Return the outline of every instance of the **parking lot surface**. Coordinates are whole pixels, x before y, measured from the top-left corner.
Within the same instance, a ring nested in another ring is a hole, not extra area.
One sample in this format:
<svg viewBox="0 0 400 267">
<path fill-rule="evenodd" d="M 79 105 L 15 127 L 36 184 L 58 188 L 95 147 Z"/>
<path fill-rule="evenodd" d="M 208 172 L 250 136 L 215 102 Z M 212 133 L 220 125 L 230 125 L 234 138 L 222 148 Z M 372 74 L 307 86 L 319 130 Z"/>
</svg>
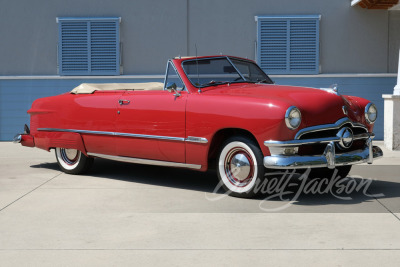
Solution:
<svg viewBox="0 0 400 267">
<path fill-rule="evenodd" d="M 215 172 L 203 173 L 189 170 L 130 164 L 97 159 L 91 171 L 85 175 L 68 175 L 59 170 L 53 152 L 28 148 L 7 142 L 0 142 L 0 266 L 156 266 L 161 265 L 184 266 L 289 266 L 396 266 L 400 261 L 400 152 L 384 151 L 385 157 L 371 165 L 354 166 L 348 178 L 327 189 L 311 183 L 304 184 L 302 177 L 290 177 L 290 183 L 256 199 L 242 199 L 226 196 L 218 187 L 218 182 Z"/>
</svg>

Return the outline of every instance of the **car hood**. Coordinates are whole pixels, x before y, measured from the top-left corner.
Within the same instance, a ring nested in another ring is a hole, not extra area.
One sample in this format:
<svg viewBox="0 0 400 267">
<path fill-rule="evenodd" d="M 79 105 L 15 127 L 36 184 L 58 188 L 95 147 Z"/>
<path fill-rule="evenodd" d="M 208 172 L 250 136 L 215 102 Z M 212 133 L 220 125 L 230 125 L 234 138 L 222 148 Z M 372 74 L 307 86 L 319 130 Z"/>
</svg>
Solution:
<svg viewBox="0 0 400 267">
<path fill-rule="evenodd" d="M 284 111 L 291 106 L 295 106 L 299 108 L 302 114 L 303 121 L 306 125 L 302 123 L 303 127 L 322 124 L 333 123 L 346 116 L 343 111 L 343 106 L 347 106 L 348 112 L 348 116 L 354 121 L 358 120 L 357 118 L 359 111 L 355 105 L 351 105 L 343 97 L 332 91 L 313 88 L 290 86 L 285 86 L 266 84 L 232 84 L 228 86 L 227 85 L 208 88 L 203 92 L 206 94 L 212 94 L 230 96 L 235 97 L 235 96 L 247 98 L 248 100 L 252 99 L 262 100 L 268 107 L 275 108 L 280 108 Z"/>
</svg>

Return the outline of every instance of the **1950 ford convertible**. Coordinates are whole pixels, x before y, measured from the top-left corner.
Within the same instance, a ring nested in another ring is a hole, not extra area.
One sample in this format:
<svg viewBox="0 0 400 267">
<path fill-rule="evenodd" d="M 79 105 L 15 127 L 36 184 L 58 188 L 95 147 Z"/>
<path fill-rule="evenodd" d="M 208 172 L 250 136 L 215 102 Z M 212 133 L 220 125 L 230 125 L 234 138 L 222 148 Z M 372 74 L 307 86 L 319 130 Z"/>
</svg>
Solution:
<svg viewBox="0 0 400 267">
<path fill-rule="evenodd" d="M 365 162 L 372 163 L 374 159 L 382 156 L 381 148 L 372 145 L 373 125 L 377 118 L 377 110 L 374 104 L 360 97 L 340 95 L 335 89 L 320 89 L 275 85 L 267 75 L 251 60 L 228 56 L 175 58 L 168 61 L 164 83 L 81 84 L 70 92 L 61 95 L 37 99 L 28 112 L 31 116 L 30 127 L 26 126 L 24 133 L 16 136 L 14 141 L 28 147 L 36 147 L 47 150 L 55 149 L 56 158 L 62 171 L 71 174 L 87 172 L 95 157 L 128 162 L 187 168 L 204 171 L 211 167 L 216 167 L 219 178 L 227 192 L 233 196 L 251 197 L 256 194 L 256 185 L 262 181 L 266 173 L 272 169 L 294 169 L 302 171 L 311 167 L 311 174 L 329 177 L 335 174 L 344 177 L 349 173 L 352 165 Z"/>
</svg>

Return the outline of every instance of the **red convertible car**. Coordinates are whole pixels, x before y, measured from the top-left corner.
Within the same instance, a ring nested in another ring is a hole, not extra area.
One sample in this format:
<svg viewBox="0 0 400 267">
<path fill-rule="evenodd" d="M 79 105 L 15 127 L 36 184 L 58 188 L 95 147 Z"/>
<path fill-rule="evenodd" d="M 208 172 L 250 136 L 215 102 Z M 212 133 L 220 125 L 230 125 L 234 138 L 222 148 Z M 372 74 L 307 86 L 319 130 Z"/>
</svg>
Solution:
<svg viewBox="0 0 400 267">
<path fill-rule="evenodd" d="M 96 157 L 127 162 L 187 168 L 202 171 L 215 167 L 219 177 L 226 191 L 233 196 L 251 197 L 256 194 L 256 185 L 263 181 L 265 174 L 274 169 L 296 169 L 300 171 L 311 168 L 311 176 L 330 177 L 335 174 L 345 177 L 349 172 L 352 165 L 365 162 L 372 163 L 374 158 L 382 157 L 381 148 L 372 145 L 374 123 L 377 118 L 377 110 L 374 104 L 360 97 L 340 95 L 335 89 L 322 89 L 275 85 L 254 61 L 228 56 L 174 58 L 168 61 L 164 83 L 81 84 L 70 92 L 61 95 L 37 99 L 28 112 L 31 116 L 30 127 L 26 126 L 24 133 L 16 136 L 14 141 L 28 147 L 36 147 L 47 150 L 55 149 L 56 158 L 62 171 L 71 174 L 87 172 Z"/>
</svg>

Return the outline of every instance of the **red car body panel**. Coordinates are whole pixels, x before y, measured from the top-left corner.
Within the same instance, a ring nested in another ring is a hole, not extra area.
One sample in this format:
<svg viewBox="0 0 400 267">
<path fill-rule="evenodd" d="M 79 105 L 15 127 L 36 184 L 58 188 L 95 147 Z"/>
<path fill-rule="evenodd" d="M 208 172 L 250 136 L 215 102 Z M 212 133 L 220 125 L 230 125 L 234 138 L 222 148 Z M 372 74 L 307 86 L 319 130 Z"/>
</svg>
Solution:
<svg viewBox="0 0 400 267">
<path fill-rule="evenodd" d="M 365 125 L 371 133 L 373 126 L 365 121 L 364 110 L 369 101 L 358 97 L 343 96 L 318 89 L 268 84 L 252 84 L 242 83 L 213 86 L 200 90 L 192 85 L 181 65 L 185 59 L 172 59 L 176 69 L 185 85 L 187 91 L 182 91 L 179 97 L 168 91 L 97 91 L 91 94 L 65 94 L 36 100 L 28 112 L 31 116 L 31 135 L 25 135 L 26 144 L 47 150 L 57 147 L 78 149 L 86 154 L 87 152 L 103 154 L 201 165 L 201 170 L 207 171 L 211 145 L 216 134 L 220 131 L 231 129 L 238 129 L 247 132 L 256 139 L 265 157 L 271 154 L 263 142 L 267 140 L 292 140 L 300 129 L 316 125 L 331 124 L 346 116 L 353 121 Z M 287 129 L 284 119 L 286 110 L 293 105 L 299 108 L 302 114 L 302 122 L 296 130 Z M 83 132 L 65 132 L 37 131 L 41 128 L 48 129 L 78 130 Z M 209 142 L 187 142 L 187 137 L 203 137 Z M 120 135 L 84 133 L 84 131 L 115 133 Z M 343 106 L 347 106 L 348 114 L 343 114 Z M 150 136 L 169 137 L 172 139 L 153 138 Z M 147 138 L 136 137 L 131 135 L 143 135 Z M 126 101 L 121 105 L 118 100 Z M 33 137 L 32 142 L 27 136 Z"/>
<path fill-rule="evenodd" d="M 185 113 L 187 97 L 187 93 L 183 91 L 181 96 L 175 98 L 169 91 L 136 91 L 130 92 L 128 91 L 122 95 L 123 100 L 131 101 L 128 105 L 122 105 L 118 108 L 115 132 L 122 133 L 131 133 L 143 135 L 162 136 L 185 138 Z M 124 156 L 175 162 L 185 163 L 185 143 L 171 140 L 132 138 L 120 136 L 116 137 L 117 153 L 120 156 Z"/>
</svg>

